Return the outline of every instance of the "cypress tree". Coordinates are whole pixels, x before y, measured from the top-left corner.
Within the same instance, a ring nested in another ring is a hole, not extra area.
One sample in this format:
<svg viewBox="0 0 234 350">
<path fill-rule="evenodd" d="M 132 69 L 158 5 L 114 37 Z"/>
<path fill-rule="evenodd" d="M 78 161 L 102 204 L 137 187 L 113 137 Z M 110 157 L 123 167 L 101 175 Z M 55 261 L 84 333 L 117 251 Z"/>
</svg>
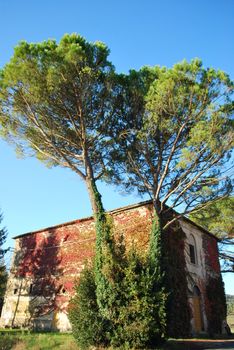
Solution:
<svg viewBox="0 0 234 350">
<path fill-rule="evenodd" d="M 69 318 L 72 325 L 73 334 L 77 342 L 80 349 L 87 349 L 93 346 L 108 346 L 108 337 L 110 325 L 108 321 L 101 316 L 97 302 L 96 293 L 96 287 L 93 268 L 87 265 L 82 272 L 80 276 L 79 282 L 76 283 L 75 290 L 75 294 L 69 305 Z"/>
</svg>

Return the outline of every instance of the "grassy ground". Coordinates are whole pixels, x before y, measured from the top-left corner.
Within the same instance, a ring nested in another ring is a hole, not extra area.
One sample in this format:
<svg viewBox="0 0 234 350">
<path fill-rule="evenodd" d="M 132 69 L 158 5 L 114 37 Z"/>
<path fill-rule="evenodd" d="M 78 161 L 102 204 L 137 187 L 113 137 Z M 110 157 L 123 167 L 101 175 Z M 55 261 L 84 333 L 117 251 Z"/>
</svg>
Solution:
<svg viewBox="0 0 234 350">
<path fill-rule="evenodd" d="M 233 334 L 234 334 L 234 314 L 230 314 L 232 315 L 228 315 L 227 320 L 227 322 L 229 325 Z"/>
<path fill-rule="evenodd" d="M 71 334 L 51 333 L 31 333 L 26 331 L 24 332 L 12 330 L 0 330 L 0 350 L 79 350 Z M 179 344 L 175 341 L 172 340 L 168 342 L 163 346 L 154 350 L 186 350 L 189 348 L 185 345 Z"/>
<path fill-rule="evenodd" d="M 8 330 L 0 330 L 0 350 L 79 350 L 71 334 L 53 333 L 31 333 L 26 331 Z M 182 340 L 170 340 L 161 347 L 153 350 L 189 350 L 209 348 L 208 343 L 203 346 L 198 344 L 206 340 L 198 339 Z M 233 349 L 231 346 L 229 349 Z M 207 340 L 208 342 L 211 340 Z"/>
<path fill-rule="evenodd" d="M 0 332 L 0 350 L 60 350 L 78 350 L 74 340 L 71 334 L 46 333 L 42 333 L 10 332 Z"/>
</svg>

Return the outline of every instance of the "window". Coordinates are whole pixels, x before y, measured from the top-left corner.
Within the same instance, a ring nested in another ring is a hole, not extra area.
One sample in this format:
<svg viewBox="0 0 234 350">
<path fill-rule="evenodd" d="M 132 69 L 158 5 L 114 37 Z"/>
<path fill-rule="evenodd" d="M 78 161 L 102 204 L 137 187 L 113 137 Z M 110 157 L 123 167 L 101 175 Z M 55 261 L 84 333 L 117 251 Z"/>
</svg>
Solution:
<svg viewBox="0 0 234 350">
<path fill-rule="evenodd" d="M 57 291 L 58 294 L 65 294 L 66 292 L 66 290 L 64 286 L 62 285 L 60 285 Z"/>
<path fill-rule="evenodd" d="M 14 294 L 17 294 L 18 290 L 16 287 L 14 290 Z"/>
<path fill-rule="evenodd" d="M 194 286 L 193 289 L 193 295 L 196 296 L 200 296 L 201 294 L 200 289 L 196 286 Z"/>
<path fill-rule="evenodd" d="M 29 290 L 29 294 L 32 294 L 33 290 L 33 284 L 30 284 Z"/>
<path fill-rule="evenodd" d="M 188 239 L 188 252 L 189 262 L 192 264 L 197 264 L 198 260 L 197 262 L 197 255 L 196 242 L 194 237 L 191 233 Z"/>
<path fill-rule="evenodd" d="M 189 251 L 190 261 L 193 265 L 194 264 L 196 263 L 195 256 L 195 247 L 191 244 L 189 244 Z"/>
</svg>

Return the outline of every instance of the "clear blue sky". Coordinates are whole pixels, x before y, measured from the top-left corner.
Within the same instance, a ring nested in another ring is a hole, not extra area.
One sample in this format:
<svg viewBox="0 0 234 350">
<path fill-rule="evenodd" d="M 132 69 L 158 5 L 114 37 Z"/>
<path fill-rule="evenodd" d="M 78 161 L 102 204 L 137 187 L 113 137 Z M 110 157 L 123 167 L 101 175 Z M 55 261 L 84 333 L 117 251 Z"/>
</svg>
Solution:
<svg viewBox="0 0 234 350">
<path fill-rule="evenodd" d="M 184 58 L 188 60 L 195 57 L 201 58 L 206 66 L 211 66 L 224 70 L 234 78 L 234 0 L 163 0 L 114 0 L 37 0 L 1 0 L 0 45 L 0 68 L 11 58 L 14 46 L 21 40 L 37 42 L 51 38 L 59 40 L 64 33 L 78 32 L 90 41 L 101 40 L 107 44 L 111 50 L 110 58 L 116 67 L 118 72 L 127 72 L 132 68 L 138 69 L 144 65 L 161 65 L 170 66 Z M 60 169 L 47 169 L 35 159 L 17 159 L 12 148 L 0 140 L 1 177 L 0 186 L 0 206 L 4 214 L 4 219 L 3 223 L 9 231 L 9 237 L 19 234 L 81 217 L 91 215 L 91 209 L 85 187 L 77 176 L 68 170 Z M 136 202 L 142 200 L 135 196 L 122 196 L 115 189 L 101 185 L 105 208 L 110 209 Z M 231 288 L 231 278 L 225 277 L 227 292 L 234 294 L 234 282 Z M 14 244 L 9 238 L 9 244 Z"/>
</svg>

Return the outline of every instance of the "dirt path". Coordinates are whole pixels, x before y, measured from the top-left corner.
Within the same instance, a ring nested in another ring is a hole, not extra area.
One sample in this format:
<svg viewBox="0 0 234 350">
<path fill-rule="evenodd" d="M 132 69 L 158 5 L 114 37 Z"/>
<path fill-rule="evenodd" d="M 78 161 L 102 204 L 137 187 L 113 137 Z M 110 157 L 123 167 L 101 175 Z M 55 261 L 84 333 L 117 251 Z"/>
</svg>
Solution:
<svg viewBox="0 0 234 350">
<path fill-rule="evenodd" d="M 219 350 L 230 349 L 234 350 L 234 339 L 216 340 L 207 339 L 204 339 L 200 340 L 187 340 L 179 342 L 178 343 L 182 345 L 181 348 L 181 350 L 183 345 L 183 349 L 190 350 L 214 350 Z"/>
</svg>

